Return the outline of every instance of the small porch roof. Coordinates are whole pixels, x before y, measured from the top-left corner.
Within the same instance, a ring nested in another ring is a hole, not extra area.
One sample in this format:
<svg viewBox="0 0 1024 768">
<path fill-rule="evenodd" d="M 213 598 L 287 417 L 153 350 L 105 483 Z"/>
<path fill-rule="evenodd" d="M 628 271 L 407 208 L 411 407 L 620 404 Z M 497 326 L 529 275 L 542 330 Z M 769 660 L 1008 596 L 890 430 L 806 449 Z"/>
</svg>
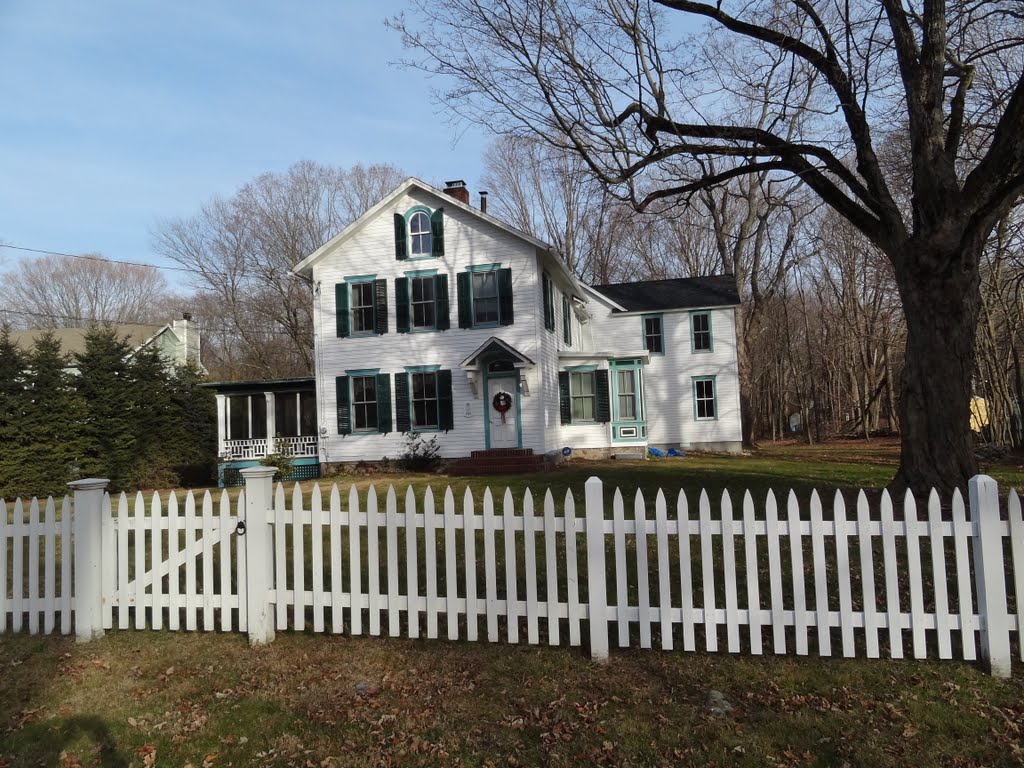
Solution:
<svg viewBox="0 0 1024 768">
<path fill-rule="evenodd" d="M 476 368 L 482 359 L 487 357 L 511 359 L 515 368 L 533 367 L 535 363 L 527 356 L 516 349 L 511 345 L 497 337 L 492 336 L 472 353 L 460 364 L 460 368 L 467 370 Z"/>
</svg>

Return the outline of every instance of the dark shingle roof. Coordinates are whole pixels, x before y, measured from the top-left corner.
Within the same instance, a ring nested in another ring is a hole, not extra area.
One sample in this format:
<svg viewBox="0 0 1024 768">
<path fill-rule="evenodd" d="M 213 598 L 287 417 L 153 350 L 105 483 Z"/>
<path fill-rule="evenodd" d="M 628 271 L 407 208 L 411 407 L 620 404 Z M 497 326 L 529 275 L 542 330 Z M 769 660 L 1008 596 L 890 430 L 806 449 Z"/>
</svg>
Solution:
<svg viewBox="0 0 1024 768">
<path fill-rule="evenodd" d="M 630 311 L 654 311 L 736 305 L 740 303 L 733 274 L 708 276 L 598 285 L 592 287 L 600 293 Z"/>
</svg>

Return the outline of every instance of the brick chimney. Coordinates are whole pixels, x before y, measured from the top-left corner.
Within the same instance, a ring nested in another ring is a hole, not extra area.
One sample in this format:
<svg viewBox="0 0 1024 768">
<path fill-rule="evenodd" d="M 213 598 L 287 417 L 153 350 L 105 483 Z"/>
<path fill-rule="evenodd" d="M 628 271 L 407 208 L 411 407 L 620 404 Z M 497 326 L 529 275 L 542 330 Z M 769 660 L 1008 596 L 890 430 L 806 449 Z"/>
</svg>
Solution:
<svg viewBox="0 0 1024 768">
<path fill-rule="evenodd" d="M 469 204 L 469 191 L 464 180 L 453 180 L 445 182 L 446 186 L 443 191 L 455 199 L 467 205 Z"/>
<path fill-rule="evenodd" d="M 487 213 L 487 199 L 488 191 L 480 191 L 479 194 L 480 199 L 480 203 L 479 208 L 482 213 Z"/>
</svg>

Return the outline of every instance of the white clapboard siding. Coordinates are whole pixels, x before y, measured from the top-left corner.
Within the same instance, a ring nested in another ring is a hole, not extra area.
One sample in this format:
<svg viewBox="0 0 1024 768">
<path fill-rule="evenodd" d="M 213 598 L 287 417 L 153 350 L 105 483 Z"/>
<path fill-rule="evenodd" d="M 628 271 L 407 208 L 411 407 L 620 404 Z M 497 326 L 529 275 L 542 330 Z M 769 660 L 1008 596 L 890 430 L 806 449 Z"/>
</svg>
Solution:
<svg viewBox="0 0 1024 768">
<path fill-rule="evenodd" d="M 988 651 L 975 571 L 975 523 L 1005 542 L 1003 568 L 1016 605 L 1024 595 L 1024 521 L 1017 492 L 1008 493 L 1005 518 L 990 509 L 976 522 L 958 491 L 946 509 L 933 491 L 924 503 L 907 494 L 897 502 L 884 490 L 876 506 L 860 491 L 852 508 L 839 492 L 827 503 L 815 491 L 803 502 L 791 490 L 782 511 L 772 491 L 762 499 L 725 493 L 715 502 L 702 490 L 694 514 L 682 491 L 671 514 L 664 494 L 635 492 L 628 515 L 622 493 L 614 488 L 610 511 L 588 518 L 570 491 L 558 503 L 549 491 L 516 496 L 505 488 L 499 506 L 489 488 L 476 498 L 467 488 L 459 504 L 452 490 L 398 493 L 331 488 L 327 505 L 319 485 L 310 491 L 276 485 L 266 515 L 272 539 L 270 562 L 249 563 L 236 526 L 246 497 L 204 494 L 96 497 L 101 524 L 100 619 L 103 628 L 246 631 L 248 567 L 272 572 L 267 598 L 276 629 L 395 636 L 579 645 L 584 642 L 583 623 L 593 614 L 612 624 L 620 647 L 696 650 L 701 632 L 706 651 L 763 652 L 829 655 L 975 659 Z M 72 572 L 73 503 L 65 496 L 58 512 L 56 499 L 0 502 L 0 632 L 71 632 L 74 606 Z M 1023 622 L 1017 610 L 1003 624 L 1019 637 Z M 606 562 L 607 572 L 587 573 L 590 562 Z M 580 583 L 601 602 L 592 607 Z M 611 554 L 589 557 L 596 545 Z"/>
</svg>

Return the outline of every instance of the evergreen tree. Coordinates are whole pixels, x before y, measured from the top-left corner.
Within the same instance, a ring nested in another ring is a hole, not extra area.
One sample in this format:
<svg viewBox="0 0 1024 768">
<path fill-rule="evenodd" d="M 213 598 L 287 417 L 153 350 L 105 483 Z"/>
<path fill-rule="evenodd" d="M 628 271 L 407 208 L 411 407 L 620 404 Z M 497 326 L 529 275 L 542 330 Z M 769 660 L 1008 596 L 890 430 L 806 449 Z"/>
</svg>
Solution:
<svg viewBox="0 0 1024 768">
<path fill-rule="evenodd" d="M 18 445 L 17 440 L 21 429 L 20 424 L 24 409 L 24 380 L 25 358 L 18 346 L 10 340 L 10 326 L 5 324 L 0 327 L 0 498 L 11 498 L 21 492 L 16 485 L 19 472 Z"/>
<path fill-rule="evenodd" d="M 157 348 L 146 347 L 138 350 L 131 358 L 128 373 L 128 393 L 129 413 L 135 432 L 137 462 L 129 479 L 132 485 L 146 487 L 175 486 L 178 480 L 174 467 L 178 462 L 177 450 L 180 421 L 173 402 L 169 378 L 171 370 Z"/>
<path fill-rule="evenodd" d="M 83 412 L 81 402 L 72 383 L 72 376 L 67 372 L 68 360 L 54 334 L 48 331 L 40 336 L 26 358 L 23 410 L 18 426 L 17 455 L 19 462 L 18 492 L 24 495 L 61 495 L 67 491 L 65 484 L 76 476 L 79 451 L 79 429 Z"/>
<path fill-rule="evenodd" d="M 169 379 L 171 395 L 175 416 L 174 451 L 179 468 L 179 479 L 187 485 L 204 484 L 213 479 L 217 457 L 216 401 L 214 391 L 200 386 L 206 375 L 197 364 L 191 361 L 184 365 L 178 366 L 172 371 Z"/>
<path fill-rule="evenodd" d="M 137 473 L 137 431 L 134 421 L 133 384 L 129 359 L 131 351 L 127 343 L 112 328 L 94 327 L 87 332 L 84 351 L 77 356 L 79 372 L 78 391 L 84 404 L 84 417 L 81 429 L 82 444 L 81 469 L 83 476 L 110 478 L 112 488 L 118 490 L 130 487 Z"/>
</svg>

